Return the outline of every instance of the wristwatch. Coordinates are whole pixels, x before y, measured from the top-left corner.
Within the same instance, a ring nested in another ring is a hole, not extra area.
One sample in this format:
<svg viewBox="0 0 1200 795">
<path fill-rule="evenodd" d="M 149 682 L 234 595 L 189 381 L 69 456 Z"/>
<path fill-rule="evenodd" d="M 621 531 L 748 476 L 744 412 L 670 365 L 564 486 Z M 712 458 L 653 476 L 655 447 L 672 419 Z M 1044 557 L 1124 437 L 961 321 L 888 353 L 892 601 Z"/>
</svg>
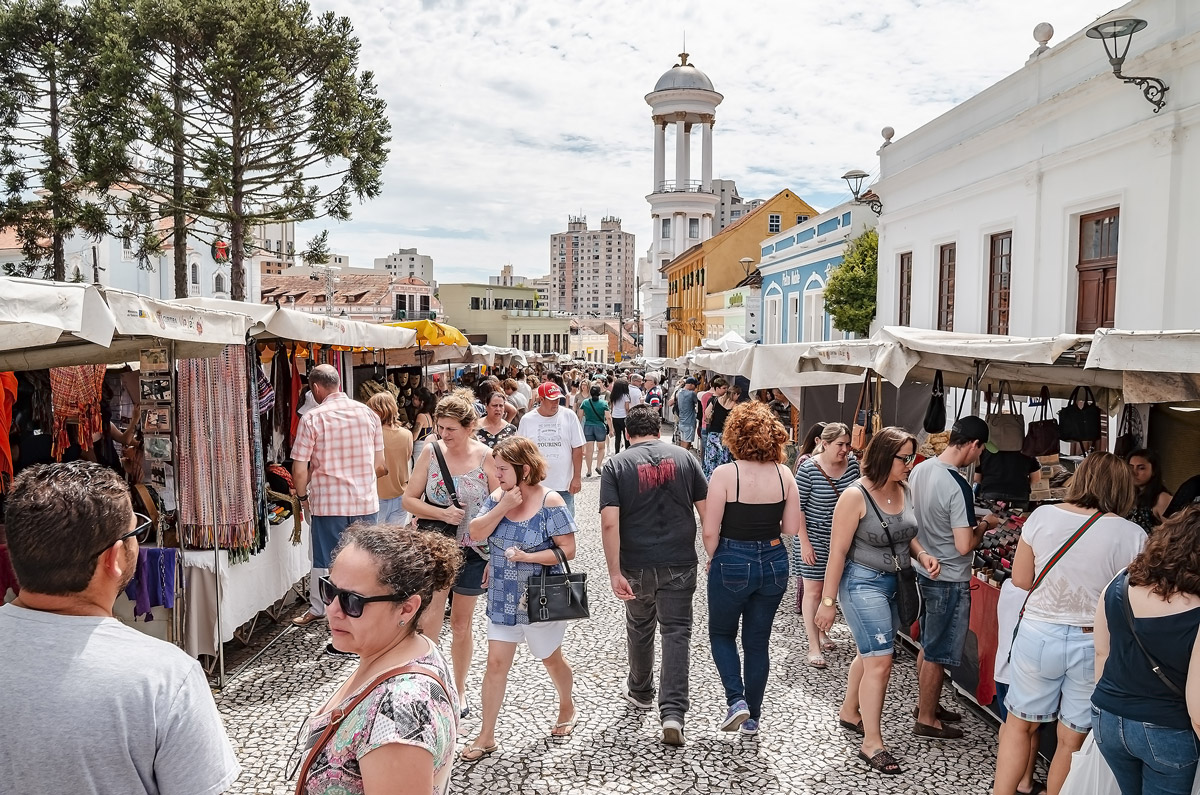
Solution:
<svg viewBox="0 0 1200 795">
<path fill-rule="evenodd" d="M 835 598 L 828 596 L 822 596 L 821 601 L 822 605 L 827 606 L 834 606 L 835 602 Z"/>
<path fill-rule="evenodd" d="M 309 495 L 304 495 L 298 496 L 299 503 L 300 502 L 304 502 L 308 501 L 309 497 Z"/>
</svg>

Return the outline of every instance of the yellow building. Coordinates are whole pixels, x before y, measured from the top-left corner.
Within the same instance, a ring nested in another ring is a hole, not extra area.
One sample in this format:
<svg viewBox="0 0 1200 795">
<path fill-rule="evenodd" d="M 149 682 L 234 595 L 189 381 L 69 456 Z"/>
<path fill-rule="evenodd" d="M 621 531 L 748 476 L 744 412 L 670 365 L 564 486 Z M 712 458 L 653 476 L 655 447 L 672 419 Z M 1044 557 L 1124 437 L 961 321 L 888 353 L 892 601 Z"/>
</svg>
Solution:
<svg viewBox="0 0 1200 795">
<path fill-rule="evenodd" d="M 748 272 L 740 261 L 746 257 L 754 261 L 749 267 L 757 266 L 761 253 L 761 241 L 818 213 L 791 190 L 783 190 L 710 239 L 688 249 L 661 268 L 668 286 L 668 335 L 667 356 L 673 358 L 681 356 L 699 345 L 707 332 L 705 316 L 706 296 L 721 293 L 734 287 L 746 278 Z"/>
</svg>

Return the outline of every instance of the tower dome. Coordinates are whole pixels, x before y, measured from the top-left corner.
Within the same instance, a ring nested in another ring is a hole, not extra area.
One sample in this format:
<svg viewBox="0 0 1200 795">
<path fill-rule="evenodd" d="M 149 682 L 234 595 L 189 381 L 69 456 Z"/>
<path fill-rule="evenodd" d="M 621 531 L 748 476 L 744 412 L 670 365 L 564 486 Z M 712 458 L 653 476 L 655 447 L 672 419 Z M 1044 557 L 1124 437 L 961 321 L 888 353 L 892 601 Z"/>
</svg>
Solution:
<svg viewBox="0 0 1200 795">
<path fill-rule="evenodd" d="M 694 65 L 686 63 L 689 53 L 680 53 L 680 63 L 675 65 L 660 77 L 655 86 L 654 92 L 677 89 L 687 89 L 711 91 L 716 91 L 710 79 Z"/>
</svg>

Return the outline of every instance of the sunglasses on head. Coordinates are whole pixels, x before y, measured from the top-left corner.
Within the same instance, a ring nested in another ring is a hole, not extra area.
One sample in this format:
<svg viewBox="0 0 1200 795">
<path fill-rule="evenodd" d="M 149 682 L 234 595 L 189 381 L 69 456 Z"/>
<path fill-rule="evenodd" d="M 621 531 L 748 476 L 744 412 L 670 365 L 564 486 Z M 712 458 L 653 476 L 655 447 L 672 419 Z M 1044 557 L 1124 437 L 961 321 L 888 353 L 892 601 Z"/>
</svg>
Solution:
<svg viewBox="0 0 1200 795">
<path fill-rule="evenodd" d="M 340 589 L 332 583 L 327 575 L 318 579 L 320 599 L 328 607 L 337 598 L 341 610 L 347 617 L 354 618 L 361 617 L 366 604 L 374 602 L 401 602 L 409 599 L 408 595 L 393 594 L 368 597 L 349 590 Z"/>
<path fill-rule="evenodd" d="M 139 544 L 143 544 L 148 540 L 149 532 L 153 525 L 153 521 L 148 517 L 143 514 L 134 512 L 135 526 L 133 530 L 122 535 L 94 554 L 94 558 L 108 551 L 115 543 L 122 542 L 130 538 L 135 538 Z"/>
</svg>

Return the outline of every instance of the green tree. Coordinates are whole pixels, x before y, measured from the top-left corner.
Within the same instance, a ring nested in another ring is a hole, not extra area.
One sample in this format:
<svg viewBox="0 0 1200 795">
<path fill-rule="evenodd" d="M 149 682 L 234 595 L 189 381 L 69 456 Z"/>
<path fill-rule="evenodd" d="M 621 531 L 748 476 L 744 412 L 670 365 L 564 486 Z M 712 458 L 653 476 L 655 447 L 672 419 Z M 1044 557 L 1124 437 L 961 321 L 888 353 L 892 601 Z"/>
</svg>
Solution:
<svg viewBox="0 0 1200 795">
<path fill-rule="evenodd" d="M 869 229 L 848 242 L 842 262 L 830 272 L 824 292 L 825 310 L 832 317 L 835 328 L 864 337 L 870 335 L 870 325 L 876 314 L 876 297 L 878 262 L 878 232 L 874 229 Z"/>
<path fill-rule="evenodd" d="M 307 265 L 323 265 L 329 262 L 331 254 L 328 244 L 328 234 L 327 230 L 322 230 L 322 232 L 311 239 L 307 244 L 306 248 L 300 254 L 301 260 Z"/>
</svg>

